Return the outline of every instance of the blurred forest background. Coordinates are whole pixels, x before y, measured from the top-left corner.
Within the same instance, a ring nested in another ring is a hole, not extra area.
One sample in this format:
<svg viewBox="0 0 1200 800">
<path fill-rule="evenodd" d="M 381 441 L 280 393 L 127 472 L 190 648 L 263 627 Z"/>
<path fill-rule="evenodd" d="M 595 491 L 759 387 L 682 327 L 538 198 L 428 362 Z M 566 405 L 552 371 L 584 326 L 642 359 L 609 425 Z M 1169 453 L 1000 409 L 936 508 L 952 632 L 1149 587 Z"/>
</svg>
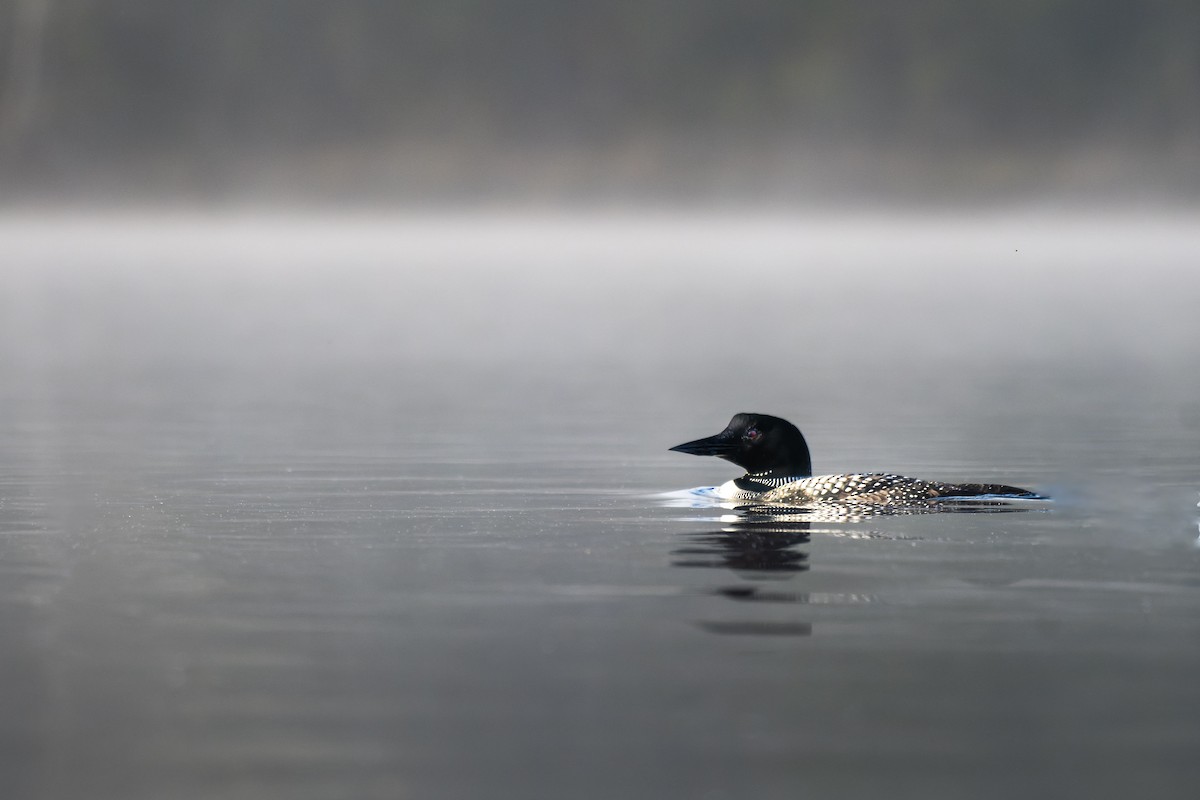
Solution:
<svg viewBox="0 0 1200 800">
<path fill-rule="evenodd" d="M 419 204 L 477 202 L 814 202 L 916 199 L 934 202 L 1049 197 L 1088 201 L 1195 200 L 1200 193 L 1200 4 L 1193 0 L 609 0 L 603 3 L 550 0 L 5 0 L 0 6 L 0 203 L 135 201 L 171 197 L 188 202 L 261 201 Z"/>
</svg>

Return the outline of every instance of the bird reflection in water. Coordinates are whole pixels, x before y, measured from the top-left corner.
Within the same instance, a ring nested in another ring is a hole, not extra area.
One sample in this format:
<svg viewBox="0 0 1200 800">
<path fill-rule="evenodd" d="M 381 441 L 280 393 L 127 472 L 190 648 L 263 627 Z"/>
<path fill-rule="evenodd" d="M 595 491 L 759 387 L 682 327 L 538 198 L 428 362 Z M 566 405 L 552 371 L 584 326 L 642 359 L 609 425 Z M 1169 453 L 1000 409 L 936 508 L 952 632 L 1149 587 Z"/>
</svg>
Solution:
<svg viewBox="0 0 1200 800">
<path fill-rule="evenodd" d="M 797 548 L 810 542 L 811 521 L 771 521 L 758 518 L 738 517 L 719 530 L 685 534 L 693 545 L 673 551 L 675 567 L 728 568 L 747 581 L 786 580 L 809 569 L 807 552 Z M 807 621 L 768 619 L 697 620 L 696 626 L 709 633 L 721 635 L 759 636 L 811 636 L 812 624 Z M 741 602 L 752 600 L 775 603 L 804 603 L 803 594 L 777 591 L 763 592 L 751 582 L 714 589 L 713 594 Z"/>
<path fill-rule="evenodd" d="M 800 547 L 809 544 L 814 533 L 842 538 L 899 540 L 915 538 L 861 528 L 854 524 L 882 517 L 947 513 L 1007 513 L 1027 511 L 1029 507 L 983 499 L 898 507 L 885 505 L 816 503 L 801 507 L 762 505 L 724 506 L 734 513 L 719 518 L 723 525 L 720 529 L 684 534 L 690 545 L 672 551 L 674 567 L 719 568 L 734 571 L 744 582 L 714 589 L 710 593 L 744 604 L 794 604 L 804 607 L 816 604 L 845 605 L 877 602 L 877 597 L 857 594 L 820 594 L 764 588 L 760 582 L 789 580 L 810 569 L 809 553 Z M 812 623 L 800 620 L 752 619 L 696 621 L 695 625 L 706 632 L 725 635 L 781 636 L 811 636 L 813 631 Z"/>
<path fill-rule="evenodd" d="M 672 565 L 682 567 L 725 567 L 749 579 L 783 578 L 808 569 L 808 553 L 794 548 L 810 541 L 811 522 L 766 523 L 751 519 L 744 519 L 716 531 L 707 531 L 685 535 L 696 544 L 673 551 L 673 555 L 680 556 Z"/>
</svg>

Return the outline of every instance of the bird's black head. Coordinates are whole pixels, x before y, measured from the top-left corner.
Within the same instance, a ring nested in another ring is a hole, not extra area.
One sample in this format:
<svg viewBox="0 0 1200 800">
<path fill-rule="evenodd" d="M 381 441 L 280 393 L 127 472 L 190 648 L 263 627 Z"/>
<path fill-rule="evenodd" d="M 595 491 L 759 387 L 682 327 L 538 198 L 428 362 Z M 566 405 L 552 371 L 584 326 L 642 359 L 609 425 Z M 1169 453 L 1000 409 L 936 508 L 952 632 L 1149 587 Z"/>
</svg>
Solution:
<svg viewBox="0 0 1200 800">
<path fill-rule="evenodd" d="M 718 456 L 742 467 L 750 474 L 766 474 L 774 476 L 805 477 L 812 475 L 810 455 L 806 441 L 796 426 L 781 418 L 757 413 L 737 413 L 731 420 L 725 430 L 714 436 L 681 444 L 669 449 L 689 454 Z"/>
</svg>

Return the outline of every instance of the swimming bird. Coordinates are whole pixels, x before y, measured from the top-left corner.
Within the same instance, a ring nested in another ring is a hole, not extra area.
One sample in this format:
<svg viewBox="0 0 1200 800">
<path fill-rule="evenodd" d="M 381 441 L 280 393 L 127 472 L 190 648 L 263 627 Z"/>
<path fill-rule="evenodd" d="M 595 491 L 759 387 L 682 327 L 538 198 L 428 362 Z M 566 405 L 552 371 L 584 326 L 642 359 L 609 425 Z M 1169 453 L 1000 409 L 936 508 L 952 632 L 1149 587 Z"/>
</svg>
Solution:
<svg viewBox="0 0 1200 800">
<path fill-rule="evenodd" d="M 696 455 L 718 456 L 745 469 L 747 473 L 718 487 L 717 495 L 725 499 L 752 500 L 758 503 L 795 505 L 838 503 L 889 506 L 926 506 L 944 499 L 989 496 L 1012 498 L 1046 499 L 1026 489 L 1006 485 L 973 483 L 955 484 L 917 479 L 886 473 L 813 475 L 808 445 L 799 429 L 783 418 L 757 413 L 737 413 L 720 434 L 674 446 L 670 450 Z"/>
</svg>

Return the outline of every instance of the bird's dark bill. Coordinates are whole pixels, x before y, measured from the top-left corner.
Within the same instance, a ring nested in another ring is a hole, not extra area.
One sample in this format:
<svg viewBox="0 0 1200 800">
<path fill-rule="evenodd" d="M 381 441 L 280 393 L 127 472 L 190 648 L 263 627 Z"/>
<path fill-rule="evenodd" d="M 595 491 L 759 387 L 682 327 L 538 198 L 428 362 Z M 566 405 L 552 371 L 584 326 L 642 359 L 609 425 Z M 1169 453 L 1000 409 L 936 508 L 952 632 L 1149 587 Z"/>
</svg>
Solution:
<svg viewBox="0 0 1200 800">
<path fill-rule="evenodd" d="M 704 456 L 721 456 L 733 453 L 737 446 L 737 440 L 724 431 L 723 433 L 681 444 L 670 448 L 670 450 L 689 454 Z"/>
</svg>

